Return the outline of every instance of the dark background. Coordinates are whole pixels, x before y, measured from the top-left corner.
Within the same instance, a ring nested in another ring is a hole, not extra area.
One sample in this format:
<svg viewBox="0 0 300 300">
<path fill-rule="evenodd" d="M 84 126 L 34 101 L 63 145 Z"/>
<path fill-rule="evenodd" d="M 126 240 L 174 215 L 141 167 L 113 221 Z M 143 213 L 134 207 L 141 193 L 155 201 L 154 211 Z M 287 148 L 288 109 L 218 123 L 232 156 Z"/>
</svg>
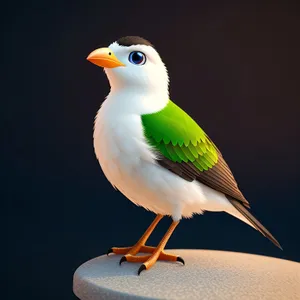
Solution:
<svg viewBox="0 0 300 300">
<path fill-rule="evenodd" d="M 207 213 L 182 222 L 168 243 L 168 248 L 190 248 L 213 249 L 247 252 L 300 261 L 299 230 L 299 152 L 300 148 L 299 95 L 299 53 L 300 11 L 296 1 L 267 2 L 241 1 L 174 1 L 157 3 L 149 1 L 78 1 L 38 1 L 10 2 L 1 7 L 2 50 L 6 53 L 1 58 L 1 94 L 3 130 L 1 147 L 3 204 L 2 219 L 7 240 L 8 256 L 4 258 L 5 272 L 1 272 L 10 291 L 9 299 L 76 299 L 72 292 L 72 276 L 77 267 L 86 261 L 102 254 L 112 246 L 133 245 L 155 216 L 135 206 L 111 186 L 105 178 L 94 155 L 92 141 L 93 120 L 97 110 L 109 90 L 107 79 L 101 70 L 84 59 L 96 47 L 105 46 L 124 35 L 140 35 L 150 40 L 157 48 L 169 70 L 171 82 L 171 98 L 194 117 L 221 149 L 235 176 L 241 189 L 252 205 L 252 211 L 283 245 L 283 253 L 257 232 L 231 216 L 220 213 Z M 157 244 L 171 221 L 165 218 L 151 237 L 150 244 Z"/>
</svg>

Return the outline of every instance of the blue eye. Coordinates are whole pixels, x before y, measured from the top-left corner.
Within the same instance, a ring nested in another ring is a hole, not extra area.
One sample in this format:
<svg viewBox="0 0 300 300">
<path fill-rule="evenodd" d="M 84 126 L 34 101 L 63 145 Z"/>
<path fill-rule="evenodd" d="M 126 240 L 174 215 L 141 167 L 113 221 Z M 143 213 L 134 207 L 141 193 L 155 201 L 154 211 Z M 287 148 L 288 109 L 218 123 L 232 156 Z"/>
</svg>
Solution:
<svg viewBox="0 0 300 300">
<path fill-rule="evenodd" d="M 129 57 L 129 61 L 133 64 L 137 65 L 141 65 L 145 64 L 146 60 L 146 56 L 141 52 L 137 51 L 134 51 L 130 53 Z"/>
</svg>

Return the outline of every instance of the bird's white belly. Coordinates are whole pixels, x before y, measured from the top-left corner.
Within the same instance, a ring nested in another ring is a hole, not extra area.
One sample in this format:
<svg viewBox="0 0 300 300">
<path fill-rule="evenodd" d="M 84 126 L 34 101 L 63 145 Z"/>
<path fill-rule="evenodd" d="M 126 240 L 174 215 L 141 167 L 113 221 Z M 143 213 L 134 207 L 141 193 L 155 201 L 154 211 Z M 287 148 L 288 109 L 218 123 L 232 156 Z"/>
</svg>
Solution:
<svg viewBox="0 0 300 300">
<path fill-rule="evenodd" d="M 228 202 L 224 195 L 198 182 L 189 182 L 172 173 L 155 163 L 155 157 L 153 153 L 145 142 L 142 127 L 140 115 L 122 115 L 122 117 L 115 118 L 114 122 L 106 122 L 106 118 L 101 116 L 101 108 L 95 121 L 94 142 L 95 152 L 104 173 L 108 180 L 129 199 L 134 203 L 156 213 L 167 215 L 172 215 L 173 219 L 180 219 L 181 216 L 188 217 L 195 213 L 201 213 L 205 210 L 218 211 L 226 210 Z"/>
</svg>

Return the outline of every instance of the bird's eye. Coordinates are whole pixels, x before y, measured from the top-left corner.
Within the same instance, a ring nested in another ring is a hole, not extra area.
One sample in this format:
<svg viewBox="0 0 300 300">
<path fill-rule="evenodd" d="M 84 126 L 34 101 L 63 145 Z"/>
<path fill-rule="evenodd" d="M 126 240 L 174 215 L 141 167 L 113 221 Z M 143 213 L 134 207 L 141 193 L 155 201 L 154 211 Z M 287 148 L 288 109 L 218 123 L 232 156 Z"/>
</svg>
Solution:
<svg viewBox="0 0 300 300">
<path fill-rule="evenodd" d="M 141 52 L 137 51 L 134 51 L 130 53 L 129 57 L 129 61 L 133 64 L 137 65 L 141 65 L 145 64 L 146 60 L 146 56 Z"/>
</svg>

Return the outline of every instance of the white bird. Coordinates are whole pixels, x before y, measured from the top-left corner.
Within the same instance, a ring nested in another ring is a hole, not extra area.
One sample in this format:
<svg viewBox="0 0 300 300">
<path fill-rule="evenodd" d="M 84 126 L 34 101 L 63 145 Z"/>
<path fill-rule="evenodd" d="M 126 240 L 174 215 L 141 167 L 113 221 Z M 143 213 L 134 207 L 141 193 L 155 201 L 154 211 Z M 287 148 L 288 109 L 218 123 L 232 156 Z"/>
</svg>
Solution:
<svg viewBox="0 0 300 300">
<path fill-rule="evenodd" d="M 133 247 L 119 248 L 111 248 L 110 252 L 124 255 L 120 261 L 143 262 L 138 273 L 153 266 L 158 259 L 184 262 L 182 258 L 175 255 L 165 253 L 164 248 L 169 238 L 181 219 L 191 217 L 195 214 L 201 214 L 205 211 L 224 211 L 243 221 L 258 230 L 276 245 L 281 248 L 278 242 L 264 226 L 248 212 L 249 204 L 240 191 L 230 170 L 217 147 L 192 118 L 169 99 L 169 79 L 167 70 L 158 53 L 150 42 L 140 37 L 122 37 L 107 48 L 101 48 L 94 51 L 87 58 L 90 62 L 103 67 L 109 81 L 111 90 L 98 112 L 94 123 L 94 147 L 97 158 L 106 177 L 112 185 L 134 203 L 157 214 L 156 218 L 141 238 Z M 168 231 L 156 248 L 144 245 L 160 219 L 166 215 L 172 216 L 173 221 Z M 152 253 L 150 255 L 138 256 L 138 252 Z"/>
</svg>

